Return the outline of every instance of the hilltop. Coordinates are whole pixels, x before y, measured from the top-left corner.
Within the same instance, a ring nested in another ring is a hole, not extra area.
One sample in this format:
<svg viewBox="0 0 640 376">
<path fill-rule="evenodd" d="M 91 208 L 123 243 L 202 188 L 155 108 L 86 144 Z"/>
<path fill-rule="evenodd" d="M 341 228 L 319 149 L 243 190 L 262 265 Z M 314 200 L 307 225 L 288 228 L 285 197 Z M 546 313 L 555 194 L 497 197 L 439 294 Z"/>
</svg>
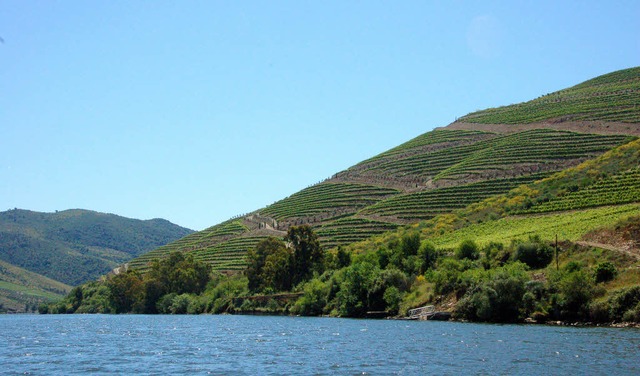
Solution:
<svg viewBox="0 0 640 376">
<path fill-rule="evenodd" d="M 216 313 L 253 311 L 358 317 L 374 315 L 406 315 L 409 309 L 430 304 L 463 320 L 500 322 L 547 321 L 640 322 L 640 256 L 638 232 L 640 221 L 640 147 L 638 115 L 640 111 L 640 67 L 606 75 L 532 101 L 468 114 L 447 127 L 435 129 L 352 167 L 269 206 L 190 235 L 132 260 L 128 272 L 74 289 L 65 300 L 42 308 L 43 312 Z M 221 272 L 207 276 L 206 264 Z"/>
<path fill-rule="evenodd" d="M 548 94 L 528 102 L 480 111 L 464 116 L 448 126 L 436 129 L 342 171 L 325 180 L 266 207 L 200 231 L 148 253 L 132 261 L 129 266 L 144 270 L 152 259 L 164 257 L 172 251 L 190 252 L 198 259 L 209 263 L 217 270 L 243 270 L 246 265 L 244 259 L 246 252 L 267 236 L 282 237 L 291 226 L 308 224 L 317 232 L 324 248 L 329 249 L 354 243 L 414 223 L 452 212 L 490 197 L 505 193 L 523 184 L 529 184 L 597 157 L 614 148 L 634 140 L 640 133 L 640 68 L 632 68 L 601 76 L 572 87 Z"/>
<path fill-rule="evenodd" d="M 76 285 L 100 277 L 125 262 L 160 246 L 183 237 L 194 232 L 161 219 L 155 219 L 143 221 L 114 215 L 79 209 L 61 211 L 54 213 L 44 213 L 17 209 L 0 212 L 0 261 L 4 262 L 0 268 L 0 298 L 4 299 L 4 307 L 13 307 L 32 303 L 33 297 L 42 298 L 58 297 L 67 292 L 71 285 Z M 23 288 L 32 289 L 26 292 Z"/>
</svg>

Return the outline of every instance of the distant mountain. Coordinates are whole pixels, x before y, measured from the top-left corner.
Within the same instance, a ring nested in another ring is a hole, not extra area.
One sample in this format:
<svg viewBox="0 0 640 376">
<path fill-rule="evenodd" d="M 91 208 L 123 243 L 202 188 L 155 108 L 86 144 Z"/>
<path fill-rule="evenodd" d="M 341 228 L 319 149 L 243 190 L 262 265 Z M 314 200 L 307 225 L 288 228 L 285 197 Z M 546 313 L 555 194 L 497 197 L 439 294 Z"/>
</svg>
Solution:
<svg viewBox="0 0 640 376">
<path fill-rule="evenodd" d="M 244 270 L 246 252 L 267 236 L 283 236 L 290 226 L 307 224 L 313 227 L 325 249 L 349 245 L 398 228 L 444 215 L 550 176 L 599 157 L 611 150 L 634 141 L 640 134 L 640 66 L 607 74 L 527 102 L 484 110 L 466 115 L 450 125 L 430 131 L 407 142 L 337 173 L 324 181 L 304 189 L 269 206 L 240 217 L 231 219 L 156 249 L 133 260 L 129 266 L 144 270 L 151 260 L 164 257 L 174 250 L 191 253 L 219 270 Z M 576 205 L 605 205 L 640 202 L 637 168 L 612 166 L 608 172 L 630 182 L 627 189 L 611 200 L 582 198 L 586 203 L 542 206 L 539 210 L 565 210 Z M 568 188 L 579 189 L 582 183 L 577 181 Z M 614 184 L 608 180 L 597 184 Z"/>
<path fill-rule="evenodd" d="M 44 213 L 17 209 L 0 212 L 0 260 L 26 270 L 39 274 L 68 285 L 76 285 L 95 279 L 127 261 L 158 247 L 181 238 L 193 232 L 163 219 L 141 220 L 127 218 L 115 215 L 77 209 L 50 213 Z M 0 282 L 8 279 L 0 272 Z"/>
</svg>

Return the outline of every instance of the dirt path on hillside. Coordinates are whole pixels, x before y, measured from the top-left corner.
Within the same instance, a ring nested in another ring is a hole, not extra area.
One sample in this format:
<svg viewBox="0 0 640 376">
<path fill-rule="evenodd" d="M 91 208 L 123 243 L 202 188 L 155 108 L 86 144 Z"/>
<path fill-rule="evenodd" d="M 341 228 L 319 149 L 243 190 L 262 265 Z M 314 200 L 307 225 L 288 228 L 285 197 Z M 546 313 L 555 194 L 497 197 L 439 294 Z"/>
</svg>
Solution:
<svg viewBox="0 0 640 376">
<path fill-rule="evenodd" d="M 623 253 L 640 260 L 640 251 L 634 248 L 618 247 L 610 244 L 606 244 L 586 241 L 576 241 L 576 243 L 582 246 L 594 247 L 599 248 L 606 249 L 611 251 Z"/>
<path fill-rule="evenodd" d="M 594 134 L 611 135 L 619 134 L 640 136 L 640 123 L 605 122 L 603 121 L 564 121 L 552 119 L 544 122 L 525 124 L 486 124 L 459 122 L 455 122 L 439 129 L 445 128 L 449 130 L 472 130 L 499 133 L 512 133 L 535 129 L 552 129 Z"/>
</svg>

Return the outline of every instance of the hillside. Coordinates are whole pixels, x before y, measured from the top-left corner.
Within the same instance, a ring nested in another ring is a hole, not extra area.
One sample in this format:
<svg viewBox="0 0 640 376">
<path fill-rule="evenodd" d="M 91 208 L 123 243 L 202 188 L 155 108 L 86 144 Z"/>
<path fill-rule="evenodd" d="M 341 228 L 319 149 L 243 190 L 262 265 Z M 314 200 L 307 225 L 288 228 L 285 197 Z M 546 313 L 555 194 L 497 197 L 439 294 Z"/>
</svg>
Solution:
<svg viewBox="0 0 640 376">
<path fill-rule="evenodd" d="M 338 173 L 322 182 L 307 188 L 269 206 L 211 227 L 159 248 L 133 260 L 129 266 L 145 270 L 150 260 L 163 257 L 173 250 L 188 252 L 219 270 L 242 270 L 245 266 L 244 255 L 263 238 L 270 235 L 282 236 L 290 226 L 306 224 L 313 226 L 324 248 L 332 248 L 363 240 L 401 227 L 447 214 L 526 184 L 530 184 L 598 157 L 610 150 L 633 141 L 640 133 L 640 68 L 631 68 L 598 77 L 570 88 L 549 94 L 528 102 L 476 112 L 465 116 L 449 126 L 433 130 Z M 621 179 L 634 178 L 635 171 L 617 171 Z M 576 193 L 576 200 L 590 200 L 587 193 Z M 624 202 L 638 202 L 637 196 L 633 194 Z M 540 207 L 535 210 L 562 210 L 561 204 L 554 209 Z M 606 205 L 605 201 L 591 206 Z M 603 185 L 616 183 L 604 181 Z"/>
<path fill-rule="evenodd" d="M 0 260 L 0 313 L 5 312 L 16 312 L 35 311 L 40 303 L 51 301 L 62 298 L 67 293 L 71 290 L 70 286 L 43 276 L 12 265 Z"/>
<path fill-rule="evenodd" d="M 107 214 L 84 210 L 67 210 L 54 213 L 44 213 L 15 209 L 0 213 L 0 260 L 12 265 L 69 285 L 75 285 L 98 278 L 116 267 L 120 264 L 151 250 L 192 233 L 192 231 L 173 224 L 165 220 L 157 219 L 143 221 Z M 0 273 L 0 281 L 9 282 L 7 275 Z"/>
</svg>

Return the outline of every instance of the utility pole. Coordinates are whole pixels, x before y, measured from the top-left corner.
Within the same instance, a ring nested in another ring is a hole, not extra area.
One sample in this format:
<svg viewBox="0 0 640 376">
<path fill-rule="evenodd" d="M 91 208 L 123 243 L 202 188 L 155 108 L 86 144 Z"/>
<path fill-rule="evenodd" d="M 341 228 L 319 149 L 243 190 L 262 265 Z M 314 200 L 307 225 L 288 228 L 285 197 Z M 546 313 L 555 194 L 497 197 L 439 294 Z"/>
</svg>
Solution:
<svg viewBox="0 0 640 376">
<path fill-rule="evenodd" d="M 556 269 L 559 270 L 558 253 L 558 236 L 556 233 L 555 238 L 555 251 L 556 265 Z"/>
</svg>

